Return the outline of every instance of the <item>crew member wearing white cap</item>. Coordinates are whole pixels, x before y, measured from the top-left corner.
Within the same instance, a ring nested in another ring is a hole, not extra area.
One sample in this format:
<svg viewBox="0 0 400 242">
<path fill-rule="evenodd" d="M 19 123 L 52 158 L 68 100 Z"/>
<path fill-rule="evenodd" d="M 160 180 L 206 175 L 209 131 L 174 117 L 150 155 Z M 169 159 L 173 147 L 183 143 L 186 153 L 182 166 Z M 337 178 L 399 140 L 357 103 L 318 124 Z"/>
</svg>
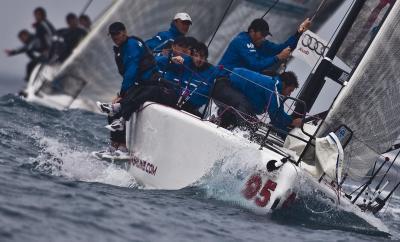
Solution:
<svg viewBox="0 0 400 242">
<path fill-rule="evenodd" d="M 158 52 L 162 50 L 165 45 L 169 42 L 173 42 L 177 37 L 186 35 L 189 30 L 191 23 L 192 25 L 192 20 L 189 14 L 181 12 L 175 15 L 168 31 L 159 32 L 159 33 L 150 39 L 146 41 L 145 42 L 147 46 L 155 52 Z"/>
</svg>

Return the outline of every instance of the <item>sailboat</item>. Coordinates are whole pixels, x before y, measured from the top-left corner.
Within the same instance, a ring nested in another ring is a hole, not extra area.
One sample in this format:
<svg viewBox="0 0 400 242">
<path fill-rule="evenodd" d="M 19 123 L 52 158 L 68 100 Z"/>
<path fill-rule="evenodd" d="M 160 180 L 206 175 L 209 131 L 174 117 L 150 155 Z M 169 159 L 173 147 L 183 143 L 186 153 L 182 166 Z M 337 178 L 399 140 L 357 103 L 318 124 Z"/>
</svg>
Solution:
<svg viewBox="0 0 400 242">
<path fill-rule="evenodd" d="M 120 86 L 121 81 L 114 62 L 112 48 L 113 44 L 111 39 L 107 36 L 108 25 L 116 21 L 122 21 L 127 27 L 128 33 L 140 37 L 145 40 L 151 37 L 156 33 L 168 29 L 174 15 L 178 12 L 185 11 L 189 12 L 195 24 L 191 27 L 190 34 L 202 41 L 206 41 L 210 37 L 224 13 L 229 0 L 206 1 L 164 0 L 147 1 L 143 0 L 134 1 L 124 0 L 115 1 L 94 24 L 93 28 L 86 37 L 73 52 L 65 62 L 37 67 L 30 79 L 27 90 L 27 100 L 58 109 L 77 108 L 93 111 L 98 110 L 95 104 L 96 100 L 111 100 Z M 234 9 L 236 4 L 230 8 Z"/>
<path fill-rule="evenodd" d="M 212 38 L 212 44 L 209 49 L 210 54 L 209 61 L 214 64 L 219 60 L 229 42 L 239 29 L 245 29 L 255 16 L 261 16 L 265 10 L 276 4 L 278 11 L 274 11 L 268 14 L 268 20 L 279 32 L 274 33 L 274 38 L 282 39 L 291 34 L 291 28 L 306 16 L 311 15 L 318 5 L 317 1 L 307 1 L 303 3 L 293 0 L 285 0 L 281 1 L 271 0 L 264 1 L 244 0 L 187 1 L 183 0 L 176 1 L 170 0 L 165 1 L 157 0 L 148 1 L 142 0 L 136 1 L 120 0 L 114 2 L 94 24 L 94 27 L 65 62 L 38 66 L 32 74 L 26 91 L 28 95 L 26 100 L 59 109 L 74 108 L 85 109 L 91 111 L 97 111 L 95 102 L 99 100 L 108 101 L 112 99 L 121 84 L 120 76 L 117 74 L 112 52 L 112 41 L 107 36 L 108 25 L 115 21 L 122 21 L 127 27 L 128 33 L 147 39 L 151 37 L 156 33 L 168 29 L 172 17 L 175 13 L 185 11 L 189 13 L 194 22 L 188 34 L 205 43 Z M 317 28 L 341 3 L 337 0 L 327 0 L 315 22 Z M 217 34 L 212 37 L 213 33 Z"/>
<path fill-rule="evenodd" d="M 260 213 L 267 213 L 275 209 L 282 209 L 290 205 L 297 197 L 299 179 L 305 179 L 338 206 L 345 207 L 363 214 L 375 214 L 381 210 L 400 184 L 389 184 L 385 179 L 386 173 L 382 169 L 385 163 L 394 163 L 396 159 L 384 158 L 384 162 L 376 162 L 384 151 L 394 142 L 400 133 L 399 118 L 396 112 L 400 105 L 398 55 L 399 55 L 398 42 L 400 34 L 400 2 L 393 2 L 382 15 L 378 33 L 368 40 L 355 68 L 350 74 L 332 64 L 332 60 L 349 32 L 355 31 L 353 24 L 359 14 L 370 10 L 363 0 L 357 0 L 353 5 L 333 43 L 304 89 L 310 98 L 304 98 L 304 93 L 300 94 L 300 99 L 290 98 L 297 103 L 296 110 L 309 111 L 325 81 L 320 81 L 328 77 L 341 84 L 342 88 L 330 109 L 318 118 L 314 116 L 300 129 L 294 129 L 287 134 L 289 138 L 284 141 L 277 135 L 280 131 L 269 125 L 260 130 L 263 136 L 262 143 L 252 142 L 247 138 L 220 127 L 205 117 L 199 118 L 188 113 L 154 103 L 146 103 L 140 112 L 134 114 L 127 125 L 127 142 L 132 159 L 123 165 L 145 188 L 164 189 L 180 189 L 194 184 L 209 173 L 216 165 L 234 161 L 241 172 L 238 176 L 241 182 L 232 195 L 241 199 L 241 203 Z M 357 189 L 345 186 L 351 180 L 363 183 Z M 384 197 L 383 189 L 391 187 L 389 191 Z"/>
<path fill-rule="evenodd" d="M 158 189 L 180 189 L 196 183 L 209 173 L 216 165 L 235 162 L 242 173 L 238 177 L 240 185 L 235 188 L 232 196 L 240 197 L 242 203 L 260 213 L 266 213 L 289 206 L 297 197 L 299 178 L 306 179 L 335 203 L 351 207 L 365 213 L 376 213 L 383 207 L 399 184 L 394 184 L 387 197 L 382 197 L 383 188 L 389 188 L 385 180 L 373 190 L 370 185 L 382 170 L 383 165 L 374 162 L 382 151 L 386 150 L 400 133 L 396 112 L 398 100 L 398 68 L 396 68 L 398 51 L 395 44 L 400 35 L 399 18 L 400 6 L 399 1 L 386 7 L 385 20 L 372 41 L 366 41 L 369 48 L 362 48 L 362 57 L 352 73 L 347 73 L 331 63 L 340 45 L 354 30 L 348 31 L 359 13 L 370 12 L 372 8 L 364 1 L 356 0 L 340 32 L 316 71 L 312 75 L 299 98 L 291 98 L 297 105 L 295 109 L 304 116 L 314 102 L 323 85 L 326 76 L 343 85 L 341 91 L 330 109 L 319 119 L 312 120 L 300 130 L 295 128 L 284 142 L 278 135 L 280 131 L 267 124 L 258 131 L 262 138 L 260 143 L 251 141 L 246 137 L 220 127 L 206 115 L 200 118 L 185 112 L 154 103 L 146 103 L 140 112 L 134 114 L 127 125 L 127 143 L 131 157 L 129 162 L 122 164 L 143 187 Z M 158 31 L 148 27 L 169 22 L 174 13 L 182 9 L 190 13 L 195 22 L 191 34 L 204 41 L 211 37 L 222 17 L 229 1 L 193 1 L 152 1 L 135 1 L 118 1 L 106 12 L 94 29 L 51 79 L 46 77 L 34 94 L 40 98 L 44 96 L 55 97 L 53 104 L 62 108 L 86 105 L 89 110 L 94 100 L 110 100 L 120 82 L 111 57 L 98 62 L 98 58 L 111 55 L 107 50 L 113 44 L 105 37 L 108 24 L 117 20 L 127 23 L 128 31 L 140 36 L 149 37 Z M 249 24 L 239 20 L 245 15 L 249 19 L 260 16 L 265 10 L 260 11 L 260 5 L 274 6 L 275 1 L 252 1 L 236 1 L 221 26 L 210 49 L 212 62 L 218 59 L 232 36 Z M 318 8 L 316 1 L 303 1 L 286 0 L 277 4 L 280 10 L 267 16 L 277 25 L 281 24 L 284 33 L 290 24 L 297 23 Z M 345 191 L 345 183 L 357 176 L 363 183 L 357 191 Z M 339 1 L 328 1 L 323 11 L 329 11 L 334 3 Z M 130 13 L 127 9 L 142 9 L 136 14 Z M 282 16 L 293 19 L 287 22 L 281 20 Z M 378 76 L 379 72 L 367 70 L 382 70 L 384 75 Z M 384 90 L 389 90 L 391 95 L 385 96 Z M 365 97 L 365 93 L 375 94 L 371 97 Z M 386 87 L 377 86 L 377 80 Z M 380 68 L 383 62 L 387 65 L 384 69 Z M 282 12 L 294 11 L 285 16 Z M 367 190 L 373 195 L 365 196 Z M 159 30 L 166 29 L 164 24 Z M 164 10 L 153 16 L 160 9 Z"/>
</svg>

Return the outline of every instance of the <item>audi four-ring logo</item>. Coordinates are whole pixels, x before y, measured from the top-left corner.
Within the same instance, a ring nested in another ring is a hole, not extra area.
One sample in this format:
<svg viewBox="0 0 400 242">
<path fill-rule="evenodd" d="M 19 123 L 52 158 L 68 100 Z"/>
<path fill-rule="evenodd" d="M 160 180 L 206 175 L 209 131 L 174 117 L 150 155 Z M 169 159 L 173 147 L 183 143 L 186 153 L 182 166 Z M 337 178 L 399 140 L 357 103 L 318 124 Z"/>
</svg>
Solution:
<svg viewBox="0 0 400 242">
<path fill-rule="evenodd" d="M 325 45 L 321 42 L 315 38 L 308 34 L 305 34 L 302 40 L 302 45 L 307 48 L 308 48 L 313 51 L 319 55 L 323 56 L 325 52 L 328 48 L 329 47 Z"/>
</svg>

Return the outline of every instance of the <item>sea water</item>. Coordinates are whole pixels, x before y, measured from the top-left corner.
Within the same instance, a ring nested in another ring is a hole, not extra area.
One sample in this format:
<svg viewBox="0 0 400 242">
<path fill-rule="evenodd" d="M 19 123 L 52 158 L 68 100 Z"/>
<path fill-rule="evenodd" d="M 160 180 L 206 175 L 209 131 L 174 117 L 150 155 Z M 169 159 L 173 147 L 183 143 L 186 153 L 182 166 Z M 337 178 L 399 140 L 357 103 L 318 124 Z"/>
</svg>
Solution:
<svg viewBox="0 0 400 242">
<path fill-rule="evenodd" d="M 337 208 L 306 185 L 293 206 L 286 210 L 276 211 L 266 215 L 256 214 L 236 201 L 237 194 L 231 193 L 236 181 L 235 176 L 240 176 L 240 172 L 233 167 L 223 167 L 217 164 L 201 181 L 189 187 L 174 191 L 144 189 L 123 169 L 95 159 L 90 156 L 91 151 L 105 149 L 108 145 L 108 133 L 104 126 L 107 120 L 104 116 L 80 110 L 72 110 L 60 111 L 29 103 L 13 95 L 5 95 L 0 98 L 0 241 L 259 241 L 387 241 L 399 239 L 400 217 L 400 199 L 396 194 L 391 200 L 389 206 L 384 208 L 372 226 L 350 212 Z M 389 228 L 390 237 L 373 227 L 379 227 L 383 224 Z"/>
</svg>

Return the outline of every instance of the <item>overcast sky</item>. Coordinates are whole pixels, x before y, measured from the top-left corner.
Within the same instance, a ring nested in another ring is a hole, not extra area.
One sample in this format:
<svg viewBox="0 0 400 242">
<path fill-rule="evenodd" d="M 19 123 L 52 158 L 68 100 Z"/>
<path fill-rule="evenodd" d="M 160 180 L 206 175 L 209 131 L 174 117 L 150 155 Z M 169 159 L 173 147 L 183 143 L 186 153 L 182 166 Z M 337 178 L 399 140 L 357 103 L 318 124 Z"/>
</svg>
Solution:
<svg viewBox="0 0 400 242">
<path fill-rule="evenodd" d="M 18 32 L 23 29 L 27 29 L 33 33 L 32 23 L 34 22 L 33 11 L 36 7 L 41 6 L 45 8 L 47 12 L 48 18 L 56 28 L 66 27 L 65 16 L 71 12 L 79 14 L 89 0 L 0 0 L 0 28 L 1 32 L 0 45 L 0 96 L 10 92 L 15 92 L 21 88 L 24 84 L 23 78 L 25 71 L 25 67 L 28 60 L 25 54 L 9 57 L 4 52 L 5 49 L 10 49 L 22 46 L 17 37 Z M 107 7 L 113 0 L 93 0 L 86 13 L 93 19 Z"/>
</svg>

